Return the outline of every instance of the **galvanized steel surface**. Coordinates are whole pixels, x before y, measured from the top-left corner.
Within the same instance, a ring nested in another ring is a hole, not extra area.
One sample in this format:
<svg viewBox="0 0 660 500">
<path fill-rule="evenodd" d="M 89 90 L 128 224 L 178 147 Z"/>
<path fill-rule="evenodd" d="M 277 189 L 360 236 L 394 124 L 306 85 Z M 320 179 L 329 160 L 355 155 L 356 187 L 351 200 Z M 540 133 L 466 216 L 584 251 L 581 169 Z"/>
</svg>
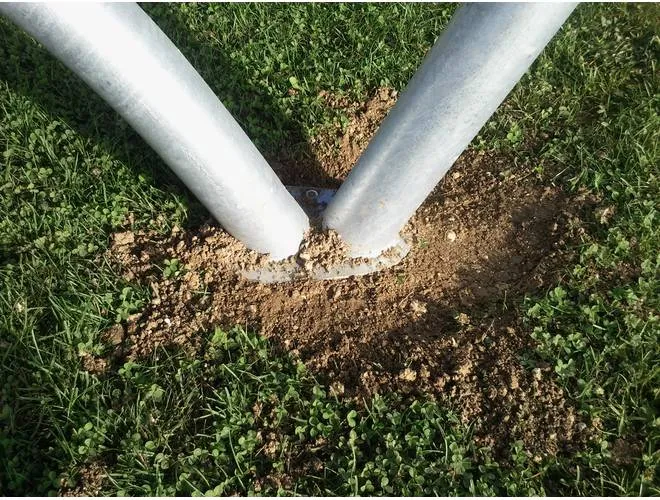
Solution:
<svg viewBox="0 0 660 500">
<path fill-rule="evenodd" d="M 468 4 L 460 8 L 430 52 L 325 212 L 323 224 L 336 230 L 351 247 L 354 256 L 374 256 L 397 243 L 399 232 L 481 128 L 575 8 L 575 3 L 536 4 L 507 3 Z"/>
<path fill-rule="evenodd" d="M 132 3 L 47 3 L 0 3 L 0 12 L 15 22 L 40 42 L 113 107 L 154 149 L 217 219 L 227 231 L 253 249 L 279 259 L 295 254 L 308 224 L 308 218 L 247 136 L 209 87 L 171 41 L 137 5 Z"/>
</svg>

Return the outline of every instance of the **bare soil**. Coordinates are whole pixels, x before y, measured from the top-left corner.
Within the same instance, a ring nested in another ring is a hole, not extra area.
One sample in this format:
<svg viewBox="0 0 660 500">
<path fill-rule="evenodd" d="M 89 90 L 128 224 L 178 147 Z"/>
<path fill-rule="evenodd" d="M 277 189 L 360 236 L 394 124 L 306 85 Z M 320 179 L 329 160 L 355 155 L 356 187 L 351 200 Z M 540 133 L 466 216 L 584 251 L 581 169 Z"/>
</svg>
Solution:
<svg viewBox="0 0 660 500">
<path fill-rule="evenodd" d="M 75 487 L 71 488 L 64 485 L 60 488 L 59 495 L 64 497 L 97 496 L 100 492 L 107 477 L 106 471 L 102 463 L 97 462 L 93 462 L 81 466 L 78 471 L 77 483 Z"/>
<path fill-rule="evenodd" d="M 303 265 L 304 269 L 310 269 L 314 266 L 320 266 L 327 269 L 340 265 L 348 260 L 348 248 L 346 244 L 335 231 L 330 230 L 326 231 L 320 231 L 311 229 L 305 237 L 303 242 L 301 243 L 297 258 Z"/>
<path fill-rule="evenodd" d="M 563 251 L 578 202 L 554 185 L 538 180 L 530 166 L 515 166 L 507 157 L 467 150 L 419 210 L 406 229 L 412 234 L 413 249 L 400 264 L 372 275 L 325 282 L 302 280 L 297 282 L 268 285 L 242 280 L 239 270 L 263 262 L 264 257 L 251 252 L 212 223 L 190 230 L 175 229 L 169 236 L 127 231 L 114 235 L 108 254 L 127 280 L 150 286 L 152 302 L 124 325 L 124 338 L 118 341 L 116 330 L 108 336 L 122 357 L 137 358 L 151 354 L 157 346 L 180 345 L 195 352 L 203 335 L 217 325 L 256 328 L 277 347 L 298 357 L 339 396 L 359 401 L 376 393 L 426 394 L 457 409 L 464 422 L 473 422 L 477 441 L 497 448 L 519 438 L 539 454 L 553 453 L 589 438 L 591 423 L 581 421 L 554 380 L 552 367 L 532 360 L 533 343 L 515 308 L 526 294 L 541 293 L 558 281 L 557 271 L 566 257 Z M 397 96 L 386 88 L 365 104 L 354 104 L 339 100 L 328 103 L 348 109 L 354 118 L 341 137 L 333 130 L 312 144 L 327 177 L 343 179 Z M 329 244 L 305 243 L 300 253 L 313 255 L 332 265 L 334 253 L 325 251 L 342 246 L 332 236 Z M 163 260 L 178 258 L 184 270 L 179 276 L 163 278 Z M 295 165 L 279 171 L 285 183 L 296 182 Z"/>
</svg>

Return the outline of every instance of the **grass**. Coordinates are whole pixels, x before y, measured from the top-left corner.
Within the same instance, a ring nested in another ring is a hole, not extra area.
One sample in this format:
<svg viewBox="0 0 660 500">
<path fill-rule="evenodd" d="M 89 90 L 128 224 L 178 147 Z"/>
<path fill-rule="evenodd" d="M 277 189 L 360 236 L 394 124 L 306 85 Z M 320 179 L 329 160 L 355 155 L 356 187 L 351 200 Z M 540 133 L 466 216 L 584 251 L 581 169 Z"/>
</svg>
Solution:
<svg viewBox="0 0 660 500">
<path fill-rule="evenodd" d="M 205 212 L 127 125 L 77 79 L 15 27 L 0 19 L 0 404 L 0 491 L 4 494 L 46 494 L 76 485 L 91 463 L 102 464 L 109 473 L 100 490 L 108 494 L 304 493 L 309 494 L 487 494 L 658 495 L 660 400 L 658 208 L 658 9 L 657 5 L 582 4 L 472 144 L 475 148 L 506 151 L 519 164 L 532 164 L 540 177 L 597 200 L 597 210 L 575 222 L 582 236 L 562 277 L 544 296 L 530 297 L 519 307 L 538 346 L 537 355 L 555 366 L 556 377 L 580 412 L 602 423 L 597 438 L 584 448 L 535 462 L 518 443 L 509 443 L 510 454 L 497 458 L 471 441 L 470 426 L 433 402 L 404 400 L 398 394 L 372 400 L 362 410 L 334 397 L 295 361 L 274 352 L 257 334 L 239 329 L 206 333 L 203 356 L 193 359 L 178 351 L 163 351 L 137 363 L 128 362 L 100 377 L 83 370 L 80 356 L 105 354 L 110 348 L 100 332 L 140 309 L 149 293 L 122 280 L 102 257 L 110 232 L 121 227 L 167 231 L 173 224 L 190 224 Z M 346 118 L 322 105 L 317 92 L 327 89 L 360 100 L 381 84 L 402 88 L 456 7 L 437 4 L 264 5 L 236 4 L 155 4 L 144 6 L 199 71 L 266 155 L 297 147 L 305 155 L 305 142 L 326 125 Z M 612 448 L 622 441 L 636 451 L 622 463 Z"/>
</svg>

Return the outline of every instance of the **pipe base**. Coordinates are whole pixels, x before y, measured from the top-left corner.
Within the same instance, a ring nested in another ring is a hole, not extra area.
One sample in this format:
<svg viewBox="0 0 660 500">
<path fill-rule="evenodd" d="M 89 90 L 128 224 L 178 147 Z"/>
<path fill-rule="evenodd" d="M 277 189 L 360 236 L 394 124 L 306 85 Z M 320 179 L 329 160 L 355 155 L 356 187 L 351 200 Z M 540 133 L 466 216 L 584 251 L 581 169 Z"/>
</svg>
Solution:
<svg viewBox="0 0 660 500">
<path fill-rule="evenodd" d="M 308 268 L 301 259 L 271 262 L 260 268 L 241 271 L 245 279 L 267 283 L 278 283 L 305 280 L 335 280 L 348 278 L 352 276 L 360 276 L 374 273 L 398 264 L 410 252 L 410 245 L 402 239 L 399 243 L 375 258 L 350 259 L 346 262 L 333 267 L 316 267 Z"/>
<path fill-rule="evenodd" d="M 278 283 L 305 280 L 334 280 L 371 274 L 398 264 L 410 251 L 410 244 L 400 237 L 395 245 L 374 258 L 353 258 L 347 257 L 345 262 L 331 266 L 314 265 L 296 256 L 283 261 L 269 262 L 261 267 L 248 269 L 241 271 L 242 276 L 246 279 L 265 283 Z M 337 190 L 307 186 L 287 186 L 287 189 L 298 202 L 311 220 L 321 220 L 324 211 L 332 199 Z"/>
</svg>

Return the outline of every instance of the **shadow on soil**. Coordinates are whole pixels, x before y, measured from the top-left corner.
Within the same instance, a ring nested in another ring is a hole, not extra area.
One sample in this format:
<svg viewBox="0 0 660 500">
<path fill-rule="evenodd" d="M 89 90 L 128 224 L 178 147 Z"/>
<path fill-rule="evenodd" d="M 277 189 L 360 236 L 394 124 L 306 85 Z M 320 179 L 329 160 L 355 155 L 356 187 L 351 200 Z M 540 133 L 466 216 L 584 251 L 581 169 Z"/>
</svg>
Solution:
<svg viewBox="0 0 660 500">
<path fill-rule="evenodd" d="M 480 239 L 484 235 L 476 227 L 468 245 L 479 250 L 464 255 L 457 264 L 437 271 L 431 260 L 444 258 L 437 252 L 429 259 L 423 256 L 425 249 L 411 255 L 406 269 L 393 269 L 392 274 L 418 272 L 417 285 L 404 297 L 399 293 L 394 300 L 381 300 L 376 296 L 369 301 L 374 309 L 396 311 L 404 318 L 395 327 L 379 332 L 375 330 L 332 331 L 309 344 L 299 343 L 295 346 L 307 364 L 316 365 L 320 378 L 330 386 L 339 383 L 340 390 L 357 399 L 376 393 L 397 392 L 414 396 L 423 393 L 453 408 L 465 423 L 473 425 L 476 441 L 504 453 L 513 441 L 522 440 L 528 448 L 542 454 L 572 451 L 590 437 L 590 432 L 555 381 L 554 367 L 535 354 L 533 340 L 518 311 L 525 296 L 541 295 L 561 281 L 561 271 L 571 259 L 563 240 L 567 238 L 567 220 L 576 209 L 561 191 L 553 191 L 540 199 L 519 200 L 521 204 L 510 213 L 511 229 L 505 232 L 493 231 L 491 239 Z M 442 228 L 449 228 L 452 209 L 437 220 L 437 238 L 427 233 L 429 246 L 441 246 Z M 503 220 L 502 214 L 492 215 L 494 227 Z M 280 349 L 291 351 L 291 344 L 278 342 Z M 438 192 L 433 198 L 443 206 L 442 195 Z M 375 294 L 383 293 L 376 287 Z"/>
</svg>

